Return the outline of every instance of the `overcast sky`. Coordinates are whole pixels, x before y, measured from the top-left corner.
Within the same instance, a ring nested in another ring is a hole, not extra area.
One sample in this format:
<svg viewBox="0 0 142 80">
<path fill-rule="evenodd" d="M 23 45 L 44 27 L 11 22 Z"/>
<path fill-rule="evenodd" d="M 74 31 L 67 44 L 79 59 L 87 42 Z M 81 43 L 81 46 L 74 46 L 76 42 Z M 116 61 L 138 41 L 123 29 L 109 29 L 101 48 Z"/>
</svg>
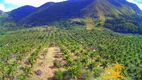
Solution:
<svg viewBox="0 0 142 80">
<path fill-rule="evenodd" d="M 59 2 L 64 1 L 66 0 L 0 0 L 0 10 L 7 11 L 9 11 L 16 8 L 21 7 L 19 6 L 29 5 L 33 6 L 38 7 L 43 4 L 47 2 L 52 2 L 50 1 L 55 2 Z M 137 4 L 142 10 L 142 0 L 127 0 L 127 1 Z"/>
</svg>

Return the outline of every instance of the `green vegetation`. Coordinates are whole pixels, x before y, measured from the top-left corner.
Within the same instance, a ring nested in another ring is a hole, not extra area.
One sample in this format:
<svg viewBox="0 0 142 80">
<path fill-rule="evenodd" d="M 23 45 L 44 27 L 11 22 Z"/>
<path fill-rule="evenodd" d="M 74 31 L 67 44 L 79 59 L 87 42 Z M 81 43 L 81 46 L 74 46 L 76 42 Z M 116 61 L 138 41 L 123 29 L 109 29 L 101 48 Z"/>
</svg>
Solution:
<svg viewBox="0 0 142 80">
<path fill-rule="evenodd" d="M 138 17 L 140 18 L 134 17 L 136 18 L 131 20 L 130 18 L 126 19 L 113 19 L 111 20 L 107 19 L 104 26 L 105 27 L 117 32 L 124 33 L 133 33 L 134 34 L 135 33 L 142 34 L 142 31 L 141 26 L 142 28 L 141 20 L 141 16 Z"/>
<path fill-rule="evenodd" d="M 23 77 L 23 78 L 27 77 L 24 75 L 28 75 L 30 73 L 30 69 L 31 69 L 36 59 L 36 57 L 39 52 L 41 48 L 48 44 L 48 31 L 43 33 L 37 29 L 38 30 L 27 30 L 21 31 L 11 32 L 5 35 L 4 37 L 0 38 L 0 69 L 0 78 L 3 80 L 7 79 L 18 78 L 18 79 Z M 22 65 L 22 69 L 18 69 L 21 67 Z M 17 73 L 18 71 L 18 75 Z M 23 64 L 24 63 L 26 64 Z"/>
<path fill-rule="evenodd" d="M 61 51 L 63 54 L 62 58 L 65 63 L 56 67 L 60 67 L 65 69 L 63 70 L 57 70 L 55 73 L 55 79 L 59 80 L 70 79 L 83 79 L 88 80 L 93 79 L 97 79 L 101 78 L 101 75 L 104 71 L 106 69 L 113 64 L 115 60 L 124 65 L 124 69 L 123 71 L 125 75 L 126 78 L 130 80 L 141 80 L 142 78 L 142 69 L 141 71 L 142 65 L 142 54 L 141 56 L 142 50 L 141 51 L 142 45 L 142 36 L 140 35 L 122 34 L 115 33 L 105 29 L 98 30 L 100 29 L 85 30 L 87 29 L 83 27 L 68 26 L 70 27 L 41 27 L 25 29 L 15 31 L 11 31 L 6 34 L 1 38 L 0 39 L 0 79 L 4 80 L 7 79 L 17 79 L 22 80 L 27 78 L 28 79 L 33 67 L 36 62 L 36 59 L 40 53 L 41 49 L 48 45 L 51 46 L 56 46 L 60 47 Z"/>
<path fill-rule="evenodd" d="M 95 27 L 103 27 L 108 28 L 114 31 L 124 33 L 135 33 L 142 34 L 142 12 L 139 8 L 139 7 L 134 4 L 130 3 L 125 0 L 70 0 L 66 1 L 57 3 L 52 2 L 46 3 L 37 8 L 30 6 L 26 6 L 20 7 L 7 13 L 5 13 L 1 12 L 0 17 L 0 26 L 14 25 L 12 24 L 15 23 L 18 25 L 23 25 L 28 27 L 46 25 L 50 25 L 55 22 L 62 22 L 63 24 L 67 21 L 72 21 L 73 19 L 77 19 L 81 21 L 77 22 L 76 21 L 72 24 L 82 24 L 82 25 L 86 24 L 87 28 L 90 29 L 94 28 Z"/>
<path fill-rule="evenodd" d="M 30 6 L 24 6 L 7 13 L 0 11 L 0 80 L 23 80 L 34 79 L 35 76 L 42 77 L 50 79 L 52 77 L 56 80 L 95 80 L 93 79 L 100 80 L 103 78 L 102 75 L 106 70 L 106 74 L 110 71 L 116 74 L 117 79 L 124 78 L 128 80 L 142 80 L 142 35 L 137 35 L 142 33 L 142 11 L 134 4 L 130 3 L 125 0 L 68 0 L 68 1 L 56 3 L 50 2 L 43 5 L 37 8 Z M 115 66 L 113 65 L 114 61 L 118 62 Z M 119 34 L 121 33 L 131 33 L 133 34 Z M 49 73 L 48 77 L 44 74 L 45 73 Z M 46 55 L 47 53 L 51 53 L 50 56 Z M 113 66 L 114 69 L 110 69 L 110 66 Z M 40 69 L 36 70 L 38 68 L 34 68 L 40 66 Z M 117 71 L 122 71 L 121 74 Z M 34 26 L 41 26 L 39 27 L 32 27 Z M 119 31 L 120 33 L 114 33 Z M 119 63 L 124 65 L 118 65 Z M 121 66 L 121 70 L 116 68 L 120 68 Z M 48 59 L 53 59 L 51 61 Z M 46 61 L 49 60 L 49 62 Z"/>
</svg>

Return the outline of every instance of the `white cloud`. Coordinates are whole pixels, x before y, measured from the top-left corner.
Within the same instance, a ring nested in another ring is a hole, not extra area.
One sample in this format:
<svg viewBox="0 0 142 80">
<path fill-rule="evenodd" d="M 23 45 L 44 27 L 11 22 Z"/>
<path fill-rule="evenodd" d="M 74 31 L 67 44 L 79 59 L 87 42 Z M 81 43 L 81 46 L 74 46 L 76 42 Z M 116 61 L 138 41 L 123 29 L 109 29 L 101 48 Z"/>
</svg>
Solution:
<svg viewBox="0 0 142 80">
<path fill-rule="evenodd" d="M 16 5 L 22 6 L 25 5 L 31 5 L 37 7 L 47 2 L 56 2 L 67 1 L 65 0 L 4 0 L 5 3 Z"/>
<path fill-rule="evenodd" d="M 137 4 L 140 9 L 142 10 L 142 4 Z"/>
<path fill-rule="evenodd" d="M 12 10 L 14 8 L 5 8 L 4 4 L 0 4 L 0 10 L 7 12 Z"/>
<path fill-rule="evenodd" d="M 140 0 L 126 0 L 129 2 L 137 4 L 137 5 L 142 11 L 142 1 Z M 140 2 L 141 2 L 141 3 L 140 4 Z"/>
<path fill-rule="evenodd" d="M 5 10 L 3 11 L 8 12 L 14 9 L 15 8 L 5 8 Z"/>
<path fill-rule="evenodd" d="M 4 11 L 5 10 L 5 6 L 2 4 L 0 4 L 0 10 Z"/>
</svg>

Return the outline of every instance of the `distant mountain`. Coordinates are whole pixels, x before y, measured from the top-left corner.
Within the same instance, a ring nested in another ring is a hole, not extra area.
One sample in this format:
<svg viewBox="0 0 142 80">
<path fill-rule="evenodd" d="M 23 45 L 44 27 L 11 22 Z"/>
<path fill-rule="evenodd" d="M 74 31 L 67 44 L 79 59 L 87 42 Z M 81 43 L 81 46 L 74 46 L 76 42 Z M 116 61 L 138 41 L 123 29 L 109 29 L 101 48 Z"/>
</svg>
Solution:
<svg viewBox="0 0 142 80">
<path fill-rule="evenodd" d="M 15 20 L 13 21 L 19 22 L 17 21 L 21 20 L 25 17 L 32 13 L 32 12 L 36 10 L 36 8 L 32 6 L 26 5 L 27 6 L 23 6 L 19 8 L 15 9 L 10 12 L 9 13 L 9 17 L 13 18 Z"/>
<path fill-rule="evenodd" d="M 132 15 L 137 13 L 141 13 L 141 10 L 134 4 L 130 3 L 125 0 L 68 0 L 68 1 L 56 3 L 50 2 L 51 3 L 47 3 L 41 6 L 35 11 L 31 14 L 26 17 L 22 20 L 19 22 L 22 23 L 26 24 L 39 25 L 46 24 L 51 22 L 61 20 L 63 19 L 76 18 L 88 17 L 97 18 L 95 17 L 99 18 L 104 21 L 103 19 L 105 19 L 107 17 L 119 18 L 128 16 L 128 17 Z"/>
<path fill-rule="evenodd" d="M 1 9 L 0 11 L 0 15 L 2 15 L 3 11 Z"/>
<path fill-rule="evenodd" d="M 56 3 L 47 3 L 47 6 L 45 3 L 43 7 L 38 8 L 38 10 L 28 16 L 23 20 L 21 22 L 25 24 L 32 24 L 36 25 L 41 24 L 46 24 L 51 22 L 56 21 L 63 19 L 68 19 L 74 17 L 81 17 L 83 16 L 81 12 L 81 10 L 94 1 L 95 0 L 81 0 L 77 1 L 78 0 L 74 1 L 68 1 Z"/>
<path fill-rule="evenodd" d="M 5 23 L 3 22 L 9 21 L 7 19 L 9 18 L 7 14 L 8 13 L 4 13 L 6 12 L 0 10 L 0 26 L 1 26 Z"/>
<path fill-rule="evenodd" d="M 86 13 L 84 15 L 92 16 L 96 16 L 97 15 L 99 17 L 103 16 L 107 16 L 120 17 L 120 15 L 124 15 L 126 16 L 131 15 L 136 13 L 140 13 L 142 11 L 134 4 L 130 3 L 125 0 L 95 0 L 85 8 L 82 10 Z"/>
<path fill-rule="evenodd" d="M 4 12 L 4 11 L 0 10 L 0 16 L 7 14 Z"/>
<path fill-rule="evenodd" d="M 49 23 L 55 22 L 75 19 L 79 19 L 83 22 L 88 26 L 97 27 L 103 27 L 108 28 L 114 31 L 120 32 L 133 33 L 142 33 L 142 12 L 138 7 L 137 5 L 126 1 L 127 0 L 67 0 L 69 1 L 59 2 L 58 3 L 50 2 L 46 3 L 41 6 L 37 8 L 30 6 L 24 6 L 14 10 L 9 13 L 9 16 L 15 21 L 19 24 L 23 24 L 33 26 L 51 24 Z"/>
<path fill-rule="evenodd" d="M 45 8 L 43 9 L 47 8 L 52 5 L 56 3 L 54 2 L 48 2 L 44 4 L 37 8 L 40 9 L 42 9 Z"/>
<path fill-rule="evenodd" d="M 128 2 L 125 0 L 108 0 L 109 2 L 113 4 L 118 6 L 122 6 L 121 2 L 122 3 L 125 5 L 129 6 L 130 7 L 135 11 L 141 13 L 141 11 L 139 7 L 135 4 Z M 119 1 L 120 1 L 120 2 L 119 3 Z"/>
</svg>

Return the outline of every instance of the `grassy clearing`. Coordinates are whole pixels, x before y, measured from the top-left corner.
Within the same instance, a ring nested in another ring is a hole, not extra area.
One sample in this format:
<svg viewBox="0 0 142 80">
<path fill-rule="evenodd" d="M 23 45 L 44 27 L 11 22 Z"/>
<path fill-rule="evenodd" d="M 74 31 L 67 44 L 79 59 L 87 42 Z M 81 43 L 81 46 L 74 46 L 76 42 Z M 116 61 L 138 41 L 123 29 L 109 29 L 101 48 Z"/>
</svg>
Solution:
<svg viewBox="0 0 142 80">
<path fill-rule="evenodd" d="M 87 31 L 88 30 L 90 30 L 94 28 L 95 26 L 94 27 L 95 24 L 93 20 L 91 19 L 93 18 L 84 18 L 83 20 L 86 24 Z"/>
</svg>

